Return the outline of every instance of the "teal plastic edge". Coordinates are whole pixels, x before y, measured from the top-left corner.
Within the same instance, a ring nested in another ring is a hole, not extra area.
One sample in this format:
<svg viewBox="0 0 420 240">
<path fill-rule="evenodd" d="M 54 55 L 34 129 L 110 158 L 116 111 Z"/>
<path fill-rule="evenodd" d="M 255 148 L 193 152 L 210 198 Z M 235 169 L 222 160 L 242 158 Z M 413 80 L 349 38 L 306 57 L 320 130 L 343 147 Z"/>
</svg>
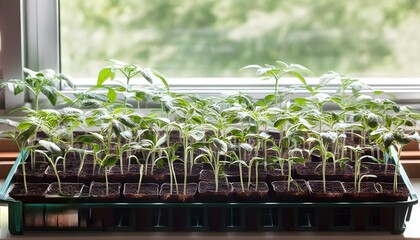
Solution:
<svg viewBox="0 0 420 240">
<path fill-rule="evenodd" d="M 7 203 L 12 202 L 16 202 L 14 199 L 10 198 L 6 198 L 6 194 L 10 186 L 13 182 L 15 173 L 19 165 L 22 161 L 22 158 L 26 156 L 27 152 L 26 151 L 22 151 L 18 156 L 7 177 L 0 190 L 0 202 L 5 202 Z"/>
</svg>

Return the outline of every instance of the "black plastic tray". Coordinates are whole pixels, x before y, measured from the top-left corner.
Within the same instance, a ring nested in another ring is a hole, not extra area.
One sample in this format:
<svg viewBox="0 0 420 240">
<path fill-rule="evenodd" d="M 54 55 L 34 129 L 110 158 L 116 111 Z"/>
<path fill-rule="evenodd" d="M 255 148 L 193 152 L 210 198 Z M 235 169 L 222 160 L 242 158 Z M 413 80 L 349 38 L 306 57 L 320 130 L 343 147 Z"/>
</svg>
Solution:
<svg viewBox="0 0 420 240">
<path fill-rule="evenodd" d="M 19 155 L 0 190 L 0 201 L 9 205 L 9 230 L 12 235 L 22 234 L 24 230 L 49 231 L 161 231 L 318 231 L 389 231 L 394 234 L 399 234 L 405 232 L 405 222 L 409 221 L 413 205 L 417 204 L 418 198 L 402 166 L 400 166 L 400 173 L 402 179 L 410 191 L 408 201 L 388 202 L 276 202 L 252 203 L 132 203 L 125 202 L 105 203 L 25 203 L 15 200 L 8 196 L 8 192 L 14 181 L 14 174 L 23 156 Z"/>
</svg>

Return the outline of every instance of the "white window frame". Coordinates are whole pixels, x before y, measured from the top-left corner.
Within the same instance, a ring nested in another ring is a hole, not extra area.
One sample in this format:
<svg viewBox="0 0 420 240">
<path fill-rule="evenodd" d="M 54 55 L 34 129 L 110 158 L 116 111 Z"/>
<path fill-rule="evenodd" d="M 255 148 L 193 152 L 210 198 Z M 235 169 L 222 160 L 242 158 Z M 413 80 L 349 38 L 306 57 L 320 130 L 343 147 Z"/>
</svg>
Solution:
<svg viewBox="0 0 420 240">
<path fill-rule="evenodd" d="M 22 69 L 24 57 L 23 56 L 23 31 L 21 26 L 23 21 L 22 14 L 23 9 L 22 2 L 20 1 L 0 0 L 0 26 L 2 33 L 2 56 L 3 77 L 0 81 L 4 81 L 15 78 L 22 78 Z M 15 96 L 7 90 L 0 92 L 0 113 L 11 110 L 22 105 L 25 99 L 20 96 Z"/>
<path fill-rule="evenodd" d="M 12 41 L 6 37 L 3 42 L 4 57 L 8 59 L 6 67 L 6 61 L 3 62 L 7 70 L 4 73 L 4 79 L 8 79 L 17 77 L 21 77 L 22 66 L 35 70 L 39 70 L 48 68 L 56 71 L 60 71 L 60 46 L 59 11 L 59 0 L 22 0 L 18 1 L 0 0 L 0 3 L 4 4 L 13 5 L 19 3 L 22 15 L 18 17 L 9 16 L 2 13 L 0 15 L 16 21 L 15 26 L 21 26 L 20 35 L 12 37 Z M 178 93 L 190 93 L 199 94 L 205 96 L 216 96 L 231 94 L 229 93 L 240 91 L 255 98 L 260 98 L 268 94 L 273 92 L 273 81 L 262 81 L 257 78 L 169 78 L 167 82 L 171 85 L 171 90 Z M 418 103 L 420 91 L 420 78 L 360 78 L 366 83 L 373 87 L 376 90 L 380 90 L 396 95 L 399 103 L 412 105 L 415 109 L 420 109 L 420 103 Z M 23 103 L 22 97 L 16 96 L 6 91 L 5 102 L 5 110 L 10 110 Z M 95 79 L 74 79 L 79 89 L 87 88 L 92 85 L 86 84 L 86 82 L 95 82 Z M 285 78 L 280 81 L 280 87 L 294 85 L 299 83 L 298 79 L 289 78 Z M 22 44 L 13 48 L 10 48 L 11 42 L 18 42 L 18 40 L 23 39 Z M 338 85 L 333 84 L 323 90 L 326 92 L 334 92 L 334 88 Z M 316 85 L 317 78 L 311 78 L 306 81 L 312 85 Z M 304 96 L 308 93 L 303 90 L 297 91 L 296 96 Z M 6 8 L 2 7 L 3 12 L 13 15 Z M 9 61 L 10 57 L 15 57 L 15 61 Z M 70 92 L 70 89 L 61 89 L 65 92 Z M 8 54 L 5 49 L 11 49 Z"/>
</svg>

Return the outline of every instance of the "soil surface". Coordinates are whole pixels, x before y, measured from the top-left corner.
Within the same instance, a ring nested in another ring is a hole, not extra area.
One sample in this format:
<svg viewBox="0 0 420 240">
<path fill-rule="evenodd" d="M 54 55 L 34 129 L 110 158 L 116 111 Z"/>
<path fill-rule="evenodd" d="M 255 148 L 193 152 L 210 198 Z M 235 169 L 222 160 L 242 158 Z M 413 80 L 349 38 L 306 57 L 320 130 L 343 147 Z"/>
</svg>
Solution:
<svg viewBox="0 0 420 240">
<path fill-rule="evenodd" d="M 10 197 L 26 195 L 27 196 L 41 196 L 45 195 L 45 193 L 49 185 L 50 184 L 44 183 L 27 183 L 27 188 L 28 192 L 26 194 L 24 187 L 25 186 L 21 183 L 15 183 L 13 188 L 9 193 Z"/>
<path fill-rule="evenodd" d="M 216 191 L 216 186 L 214 182 L 200 181 L 198 187 L 198 192 L 200 193 L 211 192 L 215 193 Z M 229 182 L 228 186 L 225 181 L 221 181 L 223 182 L 219 182 L 218 187 L 218 192 L 232 192 L 232 186 Z"/>
<path fill-rule="evenodd" d="M 115 198 L 119 198 L 120 196 L 120 190 L 121 184 L 117 183 L 108 183 L 108 191 L 109 195 L 107 197 L 106 192 L 106 184 L 102 182 L 92 182 L 90 190 L 90 196 L 95 197 L 104 197 L 113 199 Z"/>
<path fill-rule="evenodd" d="M 275 181 L 271 183 L 275 192 L 283 193 L 286 192 L 307 192 L 308 190 L 307 188 L 306 181 L 301 179 L 297 179 L 295 180 L 290 182 L 290 187 L 288 191 L 288 181 Z M 299 187 L 299 188 L 295 185 L 297 184 Z"/>
<path fill-rule="evenodd" d="M 82 183 L 61 183 L 61 191 L 63 196 L 76 196 L 80 195 L 83 185 Z M 47 195 L 61 195 L 59 192 L 58 184 L 56 183 L 51 183 L 47 191 Z"/>
<path fill-rule="evenodd" d="M 157 184 L 149 183 L 145 183 L 141 184 L 140 192 L 139 193 L 137 192 L 138 188 L 138 183 L 126 183 L 124 186 L 124 194 L 133 194 L 138 195 L 136 194 L 151 195 L 158 195 L 159 185 Z"/>
<path fill-rule="evenodd" d="M 184 184 L 178 184 L 178 194 L 176 194 L 175 186 L 173 186 L 173 191 L 171 195 L 170 190 L 170 184 L 168 183 L 163 183 L 161 187 L 160 194 L 160 198 L 162 202 L 193 202 L 194 200 L 194 196 L 197 191 L 197 184 L 195 183 L 188 183 L 187 186 L 186 190 L 186 194 L 183 194 L 183 190 Z"/>
<path fill-rule="evenodd" d="M 375 183 L 373 182 L 362 182 L 360 185 L 360 193 L 377 193 L 377 191 L 375 187 Z M 354 184 L 354 182 L 344 182 L 342 183 L 347 193 L 355 193 Z"/>
<path fill-rule="evenodd" d="M 327 181 L 326 184 L 326 192 L 329 193 L 344 193 L 345 191 L 341 183 L 342 182 L 334 181 Z M 323 189 L 323 185 L 322 181 L 308 181 L 309 187 L 310 185 L 311 192 L 316 193 L 324 193 Z"/>
<path fill-rule="evenodd" d="M 158 184 L 150 183 L 145 183 L 141 184 L 140 192 L 139 193 L 137 192 L 138 188 L 138 183 L 127 183 L 124 185 L 124 189 L 123 194 L 125 199 L 129 201 L 144 202 L 157 202 L 158 200 L 158 194 L 159 186 Z"/>
</svg>

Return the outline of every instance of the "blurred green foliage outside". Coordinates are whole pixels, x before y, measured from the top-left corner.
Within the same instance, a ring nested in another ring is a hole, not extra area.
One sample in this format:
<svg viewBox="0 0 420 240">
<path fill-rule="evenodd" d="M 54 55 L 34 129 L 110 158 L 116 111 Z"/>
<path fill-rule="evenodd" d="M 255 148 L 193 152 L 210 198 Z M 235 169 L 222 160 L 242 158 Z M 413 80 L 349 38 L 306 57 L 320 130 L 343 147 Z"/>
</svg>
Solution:
<svg viewBox="0 0 420 240">
<path fill-rule="evenodd" d="M 61 57 L 62 71 L 70 74 L 75 77 L 96 77 L 99 69 L 106 65 L 106 60 L 112 58 L 155 68 L 169 77 L 250 77 L 255 75 L 250 71 L 238 72 L 241 67 L 250 64 L 273 63 L 277 60 L 304 65 L 318 75 L 330 70 L 355 76 L 374 77 L 420 77 L 420 0 L 316 0 L 127 0 L 60 0 L 61 31 Z"/>
</svg>

